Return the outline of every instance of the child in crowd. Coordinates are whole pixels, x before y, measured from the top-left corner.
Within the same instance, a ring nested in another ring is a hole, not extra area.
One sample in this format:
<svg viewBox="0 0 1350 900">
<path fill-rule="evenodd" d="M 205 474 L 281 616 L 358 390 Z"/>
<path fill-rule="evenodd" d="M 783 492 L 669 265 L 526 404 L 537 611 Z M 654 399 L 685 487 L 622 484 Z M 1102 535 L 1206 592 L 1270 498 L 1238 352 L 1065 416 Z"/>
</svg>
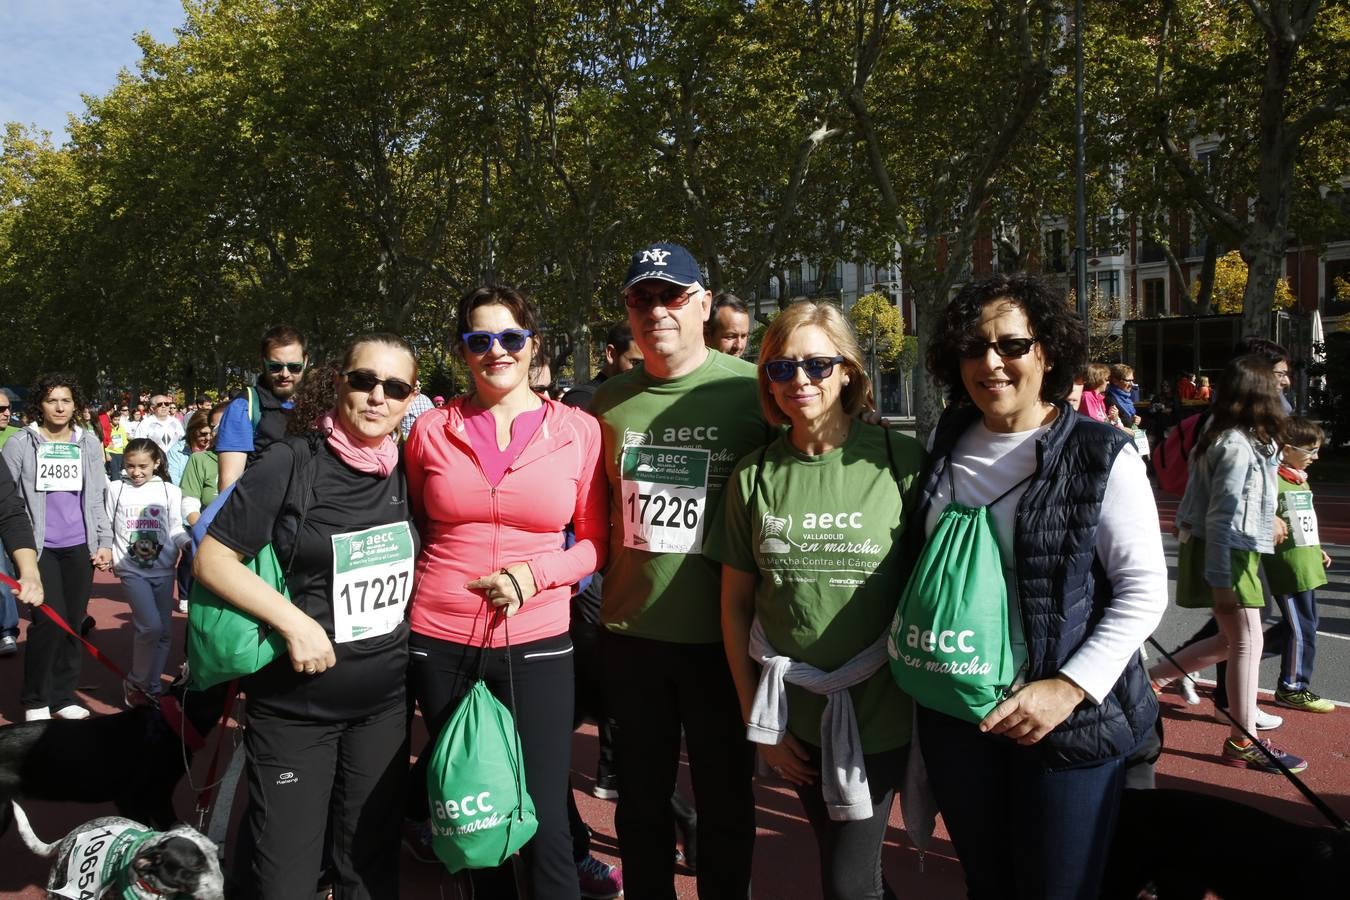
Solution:
<svg viewBox="0 0 1350 900">
<path fill-rule="evenodd" d="M 170 650 L 175 568 L 180 550 L 190 539 L 182 524 L 182 495 L 180 489 L 170 483 L 165 454 L 152 439 L 139 438 L 129 441 L 124 454 L 122 479 L 108 484 L 104 504 L 112 522 L 114 569 L 122 582 L 131 605 L 135 633 L 132 669 L 123 686 L 123 703 L 128 707 L 152 702 L 161 691 L 161 679 Z"/>
<path fill-rule="evenodd" d="M 1315 590 L 1328 583 L 1326 571 L 1331 559 L 1320 546 L 1312 493 L 1307 482 L 1307 469 L 1318 457 L 1325 436 L 1319 425 L 1305 418 L 1292 416 L 1286 426 L 1281 461 L 1278 471 L 1278 513 L 1288 524 L 1288 537 L 1263 559 L 1268 584 L 1283 614 L 1283 621 L 1266 633 L 1269 648 L 1282 654 L 1281 670 L 1275 700 L 1277 705 L 1310 712 L 1329 713 L 1335 709 L 1334 704 L 1311 691 L 1309 687 L 1315 658 L 1318 617 Z"/>
<path fill-rule="evenodd" d="M 1200 376 L 1194 397 L 1197 400 L 1207 404 L 1212 400 L 1212 393 L 1210 385 L 1210 380 L 1208 376 Z"/>
</svg>

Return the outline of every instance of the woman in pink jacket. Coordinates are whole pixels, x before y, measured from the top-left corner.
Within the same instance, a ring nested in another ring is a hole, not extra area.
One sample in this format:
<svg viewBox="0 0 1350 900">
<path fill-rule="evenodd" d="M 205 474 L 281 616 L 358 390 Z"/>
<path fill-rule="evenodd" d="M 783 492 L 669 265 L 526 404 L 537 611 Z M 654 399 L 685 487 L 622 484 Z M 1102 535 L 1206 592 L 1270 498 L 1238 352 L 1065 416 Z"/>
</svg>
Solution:
<svg viewBox="0 0 1350 900">
<path fill-rule="evenodd" d="M 420 416 L 406 445 L 406 468 L 414 515 L 424 542 L 415 569 L 416 586 L 411 608 L 410 683 L 432 735 L 437 735 L 477 677 L 481 661 L 490 691 L 509 708 L 508 653 L 514 680 L 514 702 L 528 788 L 536 807 L 539 829 L 523 852 L 534 898 L 578 898 L 579 891 L 566 810 L 573 712 L 573 665 L 569 626 L 571 584 L 603 567 L 608 542 L 608 500 L 598 424 L 590 415 L 532 392 L 529 379 L 532 357 L 538 350 L 538 316 L 533 304 L 514 288 L 497 286 L 475 289 L 459 302 L 457 350 L 473 375 L 473 393 Z M 476 897 L 515 897 L 509 865 L 473 873 Z M 571 521 L 576 544 L 564 549 L 563 529 Z"/>
</svg>

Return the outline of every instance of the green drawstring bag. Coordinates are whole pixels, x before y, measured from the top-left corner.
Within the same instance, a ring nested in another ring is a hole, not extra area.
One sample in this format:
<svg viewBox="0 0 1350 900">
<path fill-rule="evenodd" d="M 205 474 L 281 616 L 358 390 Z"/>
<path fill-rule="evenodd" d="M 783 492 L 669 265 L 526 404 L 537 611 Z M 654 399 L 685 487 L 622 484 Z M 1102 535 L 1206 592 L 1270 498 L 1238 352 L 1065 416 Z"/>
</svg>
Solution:
<svg viewBox="0 0 1350 900">
<path fill-rule="evenodd" d="M 971 723 L 979 723 L 1007 694 L 1015 678 L 1016 667 L 1009 630 L 1008 596 L 1000 550 L 989 520 L 989 506 L 969 507 L 953 501 L 943 510 L 902 595 L 887 643 L 892 675 L 900 687 L 920 705 Z"/>
<path fill-rule="evenodd" d="M 538 827 L 534 805 L 525 787 L 519 738 L 512 714 L 491 694 L 481 676 L 453 713 L 440 734 L 430 757 L 427 786 L 431 813 L 431 848 L 452 874 L 467 868 L 491 868 L 503 863 L 532 838 Z"/>
<path fill-rule="evenodd" d="M 194 581 L 189 596 L 188 625 L 186 637 L 186 653 L 192 686 L 199 691 L 253 673 L 288 653 L 286 643 L 282 636 L 255 618 L 209 591 L 200 581 Z M 270 586 L 290 600 L 284 573 L 272 545 L 268 544 L 253 558 L 243 563 Z"/>
</svg>

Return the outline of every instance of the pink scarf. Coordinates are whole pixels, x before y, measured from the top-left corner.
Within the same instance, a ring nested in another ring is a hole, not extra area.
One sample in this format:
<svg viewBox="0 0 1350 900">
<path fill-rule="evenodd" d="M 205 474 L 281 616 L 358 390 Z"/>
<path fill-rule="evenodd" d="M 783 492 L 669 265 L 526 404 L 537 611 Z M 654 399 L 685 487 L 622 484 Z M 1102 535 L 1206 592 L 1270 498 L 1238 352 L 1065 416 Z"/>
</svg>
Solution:
<svg viewBox="0 0 1350 900">
<path fill-rule="evenodd" d="M 344 426 L 334 409 L 324 414 L 319 421 L 320 428 L 327 433 L 327 445 L 347 465 L 363 473 L 386 477 L 392 473 L 398 463 L 398 449 L 391 435 L 373 447 L 358 441 Z"/>
</svg>

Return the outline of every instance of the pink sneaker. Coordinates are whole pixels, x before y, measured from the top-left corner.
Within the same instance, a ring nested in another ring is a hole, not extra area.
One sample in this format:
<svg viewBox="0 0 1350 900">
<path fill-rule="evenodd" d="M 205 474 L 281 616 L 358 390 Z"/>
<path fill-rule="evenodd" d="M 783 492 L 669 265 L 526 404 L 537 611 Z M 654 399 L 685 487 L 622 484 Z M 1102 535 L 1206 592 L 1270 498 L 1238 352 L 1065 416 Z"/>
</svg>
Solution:
<svg viewBox="0 0 1350 900">
<path fill-rule="evenodd" d="M 577 867 L 581 897 L 591 900 L 610 900 L 623 896 L 623 887 L 621 870 L 617 866 L 608 865 L 589 854 L 577 863 Z"/>
</svg>

